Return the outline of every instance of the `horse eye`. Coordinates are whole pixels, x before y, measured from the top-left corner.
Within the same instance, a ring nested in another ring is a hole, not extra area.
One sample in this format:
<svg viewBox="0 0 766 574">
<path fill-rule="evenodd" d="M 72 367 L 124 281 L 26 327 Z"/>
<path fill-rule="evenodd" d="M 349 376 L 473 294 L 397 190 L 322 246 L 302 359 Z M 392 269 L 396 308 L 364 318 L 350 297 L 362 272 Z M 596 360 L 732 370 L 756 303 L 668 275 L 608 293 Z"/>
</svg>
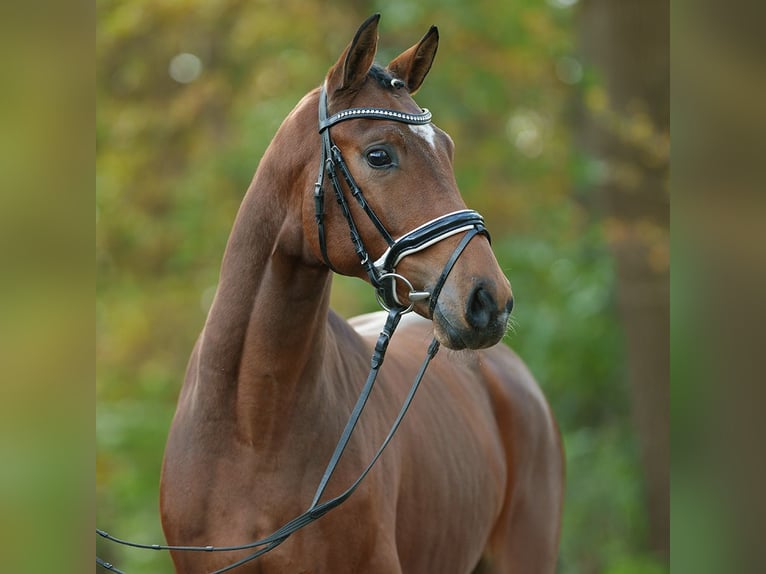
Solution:
<svg viewBox="0 0 766 574">
<path fill-rule="evenodd" d="M 381 168 L 390 166 L 393 163 L 391 157 L 387 151 L 383 149 L 378 148 L 370 151 L 366 154 L 366 158 L 369 165 L 374 168 Z"/>
</svg>

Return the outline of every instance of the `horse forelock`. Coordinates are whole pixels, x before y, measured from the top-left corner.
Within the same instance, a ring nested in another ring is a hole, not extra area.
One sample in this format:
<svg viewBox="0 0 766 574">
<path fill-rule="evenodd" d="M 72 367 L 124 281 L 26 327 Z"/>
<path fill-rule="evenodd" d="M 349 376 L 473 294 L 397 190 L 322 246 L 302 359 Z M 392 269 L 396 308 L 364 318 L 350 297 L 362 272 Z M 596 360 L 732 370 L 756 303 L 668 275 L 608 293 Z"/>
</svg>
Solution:
<svg viewBox="0 0 766 574">
<path fill-rule="evenodd" d="M 383 88 L 392 91 L 395 89 L 393 80 L 397 79 L 385 68 L 377 64 L 373 64 L 368 73 L 368 77 L 374 79 Z"/>
<path fill-rule="evenodd" d="M 367 78 L 372 80 L 381 88 L 389 92 L 395 92 L 398 88 L 406 85 L 403 81 L 392 74 L 390 70 L 374 62 L 367 74 Z M 352 94 L 358 92 L 358 87 L 357 88 L 346 90 Z M 401 82 L 401 85 L 397 85 L 397 82 Z"/>
</svg>

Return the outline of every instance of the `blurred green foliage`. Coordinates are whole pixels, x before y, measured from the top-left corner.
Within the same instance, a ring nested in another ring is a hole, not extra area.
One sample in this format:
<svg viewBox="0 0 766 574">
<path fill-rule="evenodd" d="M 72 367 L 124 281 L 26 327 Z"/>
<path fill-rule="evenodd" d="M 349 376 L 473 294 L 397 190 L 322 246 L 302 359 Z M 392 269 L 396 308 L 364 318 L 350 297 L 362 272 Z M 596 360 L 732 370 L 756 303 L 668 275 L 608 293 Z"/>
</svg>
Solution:
<svg viewBox="0 0 766 574">
<path fill-rule="evenodd" d="M 599 173 L 599 163 L 577 152 L 571 123 L 582 101 L 598 100 L 599 84 L 593 70 L 579 68 L 572 29 L 574 2 L 519 0 L 515 2 L 410 0 L 321 3 L 314 0 L 253 1 L 231 0 L 98 1 L 97 224 L 97 526 L 121 537 L 150 543 L 162 540 L 156 503 L 163 446 L 187 360 L 211 300 L 228 231 L 259 159 L 282 120 L 303 94 L 318 85 L 366 15 L 382 11 L 379 61 L 384 63 L 419 39 L 432 23 L 439 26 L 441 42 L 435 66 L 417 98 L 456 142 L 456 176 L 468 205 L 486 215 L 497 256 L 512 282 L 517 303 L 508 342 L 524 357 L 545 391 L 561 426 L 567 455 L 567 491 L 559 571 L 568 574 L 654 574 L 666 571 L 646 553 L 646 520 L 637 443 L 631 427 L 621 330 L 616 316 L 614 266 L 604 239 L 603 220 L 591 188 Z M 160 553 L 124 550 L 98 542 L 99 554 L 129 572 L 171 572 L 169 557 Z M 360 281 L 335 278 L 333 308 L 347 316 L 377 308 L 369 287 Z M 182 82 L 172 79 L 169 66 L 180 53 L 194 56 L 176 61 Z"/>
</svg>

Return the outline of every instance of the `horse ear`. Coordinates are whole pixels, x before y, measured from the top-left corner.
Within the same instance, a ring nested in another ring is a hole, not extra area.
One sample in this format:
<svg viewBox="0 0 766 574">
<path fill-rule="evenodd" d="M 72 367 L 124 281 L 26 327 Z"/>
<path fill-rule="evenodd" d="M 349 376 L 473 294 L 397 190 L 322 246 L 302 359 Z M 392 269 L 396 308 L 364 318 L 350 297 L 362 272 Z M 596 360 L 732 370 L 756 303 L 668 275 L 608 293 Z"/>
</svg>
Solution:
<svg viewBox="0 0 766 574">
<path fill-rule="evenodd" d="M 414 94 L 420 87 L 431 67 L 437 51 L 439 38 L 437 26 L 432 26 L 419 43 L 404 52 L 390 62 L 388 69 L 397 77 L 405 82 L 410 93 Z"/>
<path fill-rule="evenodd" d="M 357 31 L 353 39 L 339 59 L 328 73 L 327 79 L 328 91 L 331 93 L 335 91 L 359 87 L 366 77 L 373 63 L 376 52 L 378 37 L 377 30 L 380 14 L 376 13 L 366 20 Z"/>
</svg>

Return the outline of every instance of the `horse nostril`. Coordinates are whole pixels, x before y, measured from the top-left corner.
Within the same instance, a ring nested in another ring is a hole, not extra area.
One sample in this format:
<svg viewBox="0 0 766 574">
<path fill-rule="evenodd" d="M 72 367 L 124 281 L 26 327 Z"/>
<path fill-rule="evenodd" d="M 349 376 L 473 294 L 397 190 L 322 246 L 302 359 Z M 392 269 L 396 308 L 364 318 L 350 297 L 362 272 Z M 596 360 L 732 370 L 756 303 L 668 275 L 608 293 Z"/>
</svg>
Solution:
<svg viewBox="0 0 766 574">
<path fill-rule="evenodd" d="M 475 288 L 469 298 L 466 308 L 466 319 L 469 325 L 477 329 L 487 328 L 497 315 L 495 299 L 490 292 L 480 285 Z"/>
<path fill-rule="evenodd" d="M 514 305 L 514 300 L 512 296 L 511 296 L 508 301 L 506 305 L 506 310 L 509 315 L 510 315 L 513 309 Z"/>
</svg>

